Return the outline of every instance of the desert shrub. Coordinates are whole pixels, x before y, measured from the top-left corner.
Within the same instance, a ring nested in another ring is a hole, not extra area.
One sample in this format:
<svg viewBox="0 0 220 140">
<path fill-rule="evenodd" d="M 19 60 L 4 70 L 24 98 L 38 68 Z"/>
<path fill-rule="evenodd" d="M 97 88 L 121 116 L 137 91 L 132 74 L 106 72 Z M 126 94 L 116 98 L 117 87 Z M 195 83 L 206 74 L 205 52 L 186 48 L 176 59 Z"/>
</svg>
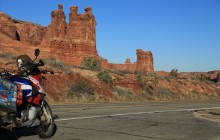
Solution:
<svg viewBox="0 0 220 140">
<path fill-rule="evenodd" d="M 140 71 L 135 71 L 134 74 L 139 75 L 146 75 L 148 73 L 143 71 L 142 71 L 138 70 Z"/>
<path fill-rule="evenodd" d="M 97 76 L 98 76 L 99 80 L 100 80 L 110 85 L 111 85 L 113 84 L 113 80 L 111 76 L 109 71 L 103 70 L 104 71 L 100 71 Z"/>
<path fill-rule="evenodd" d="M 209 78 L 203 74 L 202 74 L 197 78 L 201 81 L 205 81 L 209 80 Z"/>
<path fill-rule="evenodd" d="M 115 71 L 111 71 L 114 73 L 121 76 L 125 76 L 125 73 L 123 71 L 119 70 L 113 70 Z"/>
<path fill-rule="evenodd" d="M 60 70 L 65 71 L 70 74 L 72 73 L 72 71 L 68 65 L 62 62 L 52 58 L 53 59 L 44 59 L 42 60 L 46 63 L 45 64 L 52 66 L 55 70 Z"/>
<path fill-rule="evenodd" d="M 94 89 L 90 84 L 89 85 L 87 81 L 83 80 L 78 83 L 70 86 L 69 87 L 67 92 L 68 96 L 74 97 L 72 96 L 79 97 L 80 97 L 84 94 L 90 95 L 94 95 Z"/>
<path fill-rule="evenodd" d="M 145 80 L 143 79 L 141 75 L 138 74 L 136 77 L 136 80 L 138 84 L 139 84 L 142 89 L 145 89 L 147 85 Z"/>
<path fill-rule="evenodd" d="M 118 70 L 115 70 L 112 72 L 121 76 L 125 76 L 125 74 L 134 74 L 130 71 L 126 70 L 122 70 L 116 69 Z"/>
<path fill-rule="evenodd" d="M 182 85 L 186 83 L 183 83 L 183 81 L 178 80 L 178 82 L 181 86 Z"/>
<path fill-rule="evenodd" d="M 217 80 L 211 80 L 210 78 L 203 74 L 200 74 L 200 75 L 196 77 L 198 81 L 205 82 L 207 84 L 211 84 L 209 85 L 216 83 Z"/>
<path fill-rule="evenodd" d="M 144 91 L 146 91 L 144 92 L 150 95 L 153 95 L 154 94 L 154 90 L 151 88 L 147 86 Z"/>
<path fill-rule="evenodd" d="M 136 80 L 139 85 L 141 88 L 143 93 L 146 93 L 147 95 L 151 95 L 155 94 L 155 90 L 159 82 L 159 78 L 161 78 L 154 73 L 147 73 L 144 75 L 136 75 Z"/>
<path fill-rule="evenodd" d="M 167 82 L 171 83 L 171 81 L 172 77 L 170 76 L 165 76 L 164 78 Z"/>
<path fill-rule="evenodd" d="M 129 89 L 118 87 L 114 87 L 113 91 L 118 100 L 123 101 L 134 101 L 135 99 L 135 97 L 131 90 Z"/>
<path fill-rule="evenodd" d="M 101 70 L 101 60 L 98 59 L 94 57 L 85 57 L 82 62 L 81 64 L 81 68 L 82 67 L 86 69 L 94 71 L 98 71 Z"/>
<path fill-rule="evenodd" d="M 148 76 L 158 78 L 156 79 L 161 79 L 161 77 L 155 73 L 153 72 L 148 72 L 146 75 Z"/>
<path fill-rule="evenodd" d="M 169 90 L 166 88 L 162 86 L 160 86 L 158 87 L 158 91 L 161 95 L 162 94 L 166 96 L 171 96 L 173 93 Z"/>
<path fill-rule="evenodd" d="M 7 52 L 3 54 L 0 54 L 0 57 L 10 59 L 16 59 L 16 56 L 15 55 L 8 52 Z"/>
<path fill-rule="evenodd" d="M 178 77 L 179 74 L 177 69 L 172 69 L 169 75 L 174 77 Z"/>
<path fill-rule="evenodd" d="M 160 86 L 158 87 L 158 91 L 159 97 L 163 100 L 180 100 L 180 96 L 182 95 L 174 93 L 168 89 L 162 86 Z"/>
</svg>

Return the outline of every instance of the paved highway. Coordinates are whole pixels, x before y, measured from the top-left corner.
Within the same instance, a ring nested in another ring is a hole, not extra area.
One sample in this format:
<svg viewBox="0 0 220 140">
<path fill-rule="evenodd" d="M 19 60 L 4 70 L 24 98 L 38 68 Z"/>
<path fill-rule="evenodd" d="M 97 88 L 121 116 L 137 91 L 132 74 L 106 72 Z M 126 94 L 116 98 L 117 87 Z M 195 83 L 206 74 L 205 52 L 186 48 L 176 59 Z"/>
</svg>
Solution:
<svg viewBox="0 0 220 140">
<path fill-rule="evenodd" d="M 209 108 L 220 108 L 220 101 L 188 101 L 186 102 L 158 102 L 136 103 L 107 103 L 85 104 L 63 105 L 51 105 L 53 112 L 57 117 L 56 121 L 57 127 L 57 131 L 53 137 L 47 140 L 220 140 L 220 125 L 216 123 L 193 117 L 193 111 Z M 33 130 L 22 129 L 7 133 L 0 133 L 0 140 L 5 139 L 9 140 L 13 139 L 26 140 L 39 140 L 40 138 L 35 134 Z"/>
</svg>

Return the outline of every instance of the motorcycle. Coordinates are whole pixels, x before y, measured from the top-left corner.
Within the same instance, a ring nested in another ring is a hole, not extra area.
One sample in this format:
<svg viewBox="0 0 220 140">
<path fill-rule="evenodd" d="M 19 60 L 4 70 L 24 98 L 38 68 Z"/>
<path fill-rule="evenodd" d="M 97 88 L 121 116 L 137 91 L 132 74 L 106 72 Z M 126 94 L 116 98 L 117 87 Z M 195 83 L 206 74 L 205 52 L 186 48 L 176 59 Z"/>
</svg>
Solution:
<svg viewBox="0 0 220 140">
<path fill-rule="evenodd" d="M 20 69 L 19 74 L 15 74 L 8 71 L 3 68 L 3 72 L 0 73 L 0 128 L 6 129 L 11 131 L 15 128 L 34 128 L 37 135 L 41 138 L 48 138 L 54 135 L 56 130 L 56 126 L 51 109 L 49 105 L 45 99 L 46 94 L 45 94 L 43 89 L 42 82 L 45 78 L 42 74 L 53 73 L 52 71 L 40 70 L 39 67 L 44 66 L 44 62 L 40 59 L 38 63 L 35 62 L 40 54 L 40 50 L 36 49 L 34 54 L 36 58 L 32 61 L 29 56 L 25 55 L 17 57 L 17 64 Z"/>
</svg>

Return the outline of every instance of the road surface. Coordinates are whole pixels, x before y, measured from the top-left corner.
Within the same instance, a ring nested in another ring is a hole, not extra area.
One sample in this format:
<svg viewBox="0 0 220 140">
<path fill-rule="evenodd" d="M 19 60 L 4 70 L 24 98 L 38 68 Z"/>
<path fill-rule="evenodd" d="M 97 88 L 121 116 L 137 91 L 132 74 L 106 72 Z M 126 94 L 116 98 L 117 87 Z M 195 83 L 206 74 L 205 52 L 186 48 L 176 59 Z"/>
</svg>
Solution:
<svg viewBox="0 0 220 140">
<path fill-rule="evenodd" d="M 185 101 L 183 102 L 158 102 L 136 103 L 107 103 L 85 104 L 63 105 L 52 105 L 53 114 L 57 116 L 56 120 L 57 130 L 54 136 L 47 140 L 220 140 L 220 124 L 194 117 L 193 112 L 199 110 L 210 108 L 220 108 L 220 101 Z M 14 140 L 41 140 L 34 132 L 34 130 L 24 129 L 23 129 L 8 133 L 6 132 L 0 134 L 0 139 Z"/>
</svg>

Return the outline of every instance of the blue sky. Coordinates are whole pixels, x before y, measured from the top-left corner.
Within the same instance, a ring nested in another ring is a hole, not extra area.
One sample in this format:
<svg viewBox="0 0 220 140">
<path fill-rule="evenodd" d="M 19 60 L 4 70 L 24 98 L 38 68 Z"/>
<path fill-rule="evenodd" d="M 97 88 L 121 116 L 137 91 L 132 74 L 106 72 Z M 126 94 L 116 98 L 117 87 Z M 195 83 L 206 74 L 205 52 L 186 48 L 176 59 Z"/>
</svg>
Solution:
<svg viewBox="0 0 220 140">
<path fill-rule="evenodd" d="M 68 22 L 69 11 L 70 13 L 69 7 L 74 5 L 79 7 L 78 13 L 84 13 L 84 8 L 87 6 L 91 6 L 97 23 L 96 33 L 97 41 L 97 49 L 100 56 L 107 59 L 112 63 L 123 63 L 129 57 L 133 63 L 136 61 L 136 49 L 142 49 L 146 51 L 152 51 L 154 59 L 154 66 L 156 71 L 164 70 L 165 71 L 171 71 L 171 69 L 176 68 L 181 72 L 220 70 L 220 0 L 18 0 L 0 0 L 0 11 L 6 13 L 15 19 L 33 22 L 45 26 L 49 25 L 51 18 L 51 11 L 56 10 L 59 3 L 63 4 L 64 11 Z"/>
</svg>

